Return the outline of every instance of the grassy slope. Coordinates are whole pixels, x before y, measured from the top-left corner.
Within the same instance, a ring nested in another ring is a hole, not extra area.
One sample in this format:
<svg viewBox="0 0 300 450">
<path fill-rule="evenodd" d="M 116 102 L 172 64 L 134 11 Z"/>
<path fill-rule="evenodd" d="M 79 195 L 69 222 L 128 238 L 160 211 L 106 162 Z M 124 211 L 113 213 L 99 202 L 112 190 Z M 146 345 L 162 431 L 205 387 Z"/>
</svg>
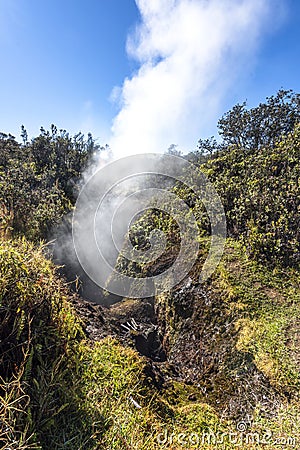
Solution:
<svg viewBox="0 0 300 450">
<path fill-rule="evenodd" d="M 252 403 L 252 425 L 249 431 L 267 439 L 267 448 L 279 448 L 277 444 L 293 445 L 295 437 L 299 440 L 299 364 L 300 273 L 295 269 L 271 269 L 247 259 L 245 249 L 239 242 L 228 239 L 222 263 L 205 287 L 209 302 L 205 303 L 201 289 L 188 292 L 186 307 L 193 306 L 193 332 L 198 326 L 201 340 L 184 339 L 185 314 L 181 290 L 156 298 L 156 308 L 161 308 L 160 317 L 165 323 L 165 339 L 184 356 L 187 342 L 191 353 L 186 358 L 197 352 L 202 339 L 205 369 L 195 384 L 169 380 L 161 390 L 155 389 L 147 377 L 147 361 L 131 349 L 123 347 L 118 341 L 108 338 L 92 343 L 85 338 L 82 323 L 70 305 L 71 294 L 56 274 L 53 266 L 43 255 L 42 248 L 36 248 L 25 240 L 2 240 L 0 245 L 0 390 L 1 400 L 0 449 L 124 449 L 186 448 L 204 438 L 201 448 L 212 448 L 203 434 L 208 432 L 227 433 L 216 448 L 236 448 L 228 433 L 236 431 L 236 420 L 224 416 L 221 412 L 236 394 Z M 298 181 L 299 127 L 273 150 L 268 150 L 246 157 L 235 150 L 208 164 L 208 173 L 215 181 L 225 203 L 232 227 L 237 226 L 237 235 L 244 235 L 244 242 L 259 261 L 266 254 L 272 259 L 281 255 L 284 248 L 286 259 L 297 255 L 298 235 L 295 209 L 298 204 Z M 172 222 L 159 216 L 152 220 L 166 228 L 167 233 L 174 234 Z M 248 211 L 257 214 L 256 221 L 266 220 L 271 228 L 265 234 L 264 222 L 255 227 Z M 185 445 L 181 445 L 179 433 L 194 434 L 190 443 L 185 438 Z M 265 396 L 270 398 L 268 411 L 260 406 Z M 156 438 L 161 433 L 162 442 L 167 429 L 169 440 L 160 445 Z M 196 280 L 201 267 L 194 267 L 192 275 Z M 239 435 L 241 448 L 245 447 L 245 435 Z M 247 448 L 266 448 L 256 443 L 252 446 L 247 444 Z M 253 211 L 243 208 L 248 203 L 253 204 Z M 291 237 L 286 230 L 294 230 Z M 261 214 L 261 209 L 267 213 L 267 217 Z M 279 217 L 272 216 L 279 210 Z"/>
<path fill-rule="evenodd" d="M 109 338 L 93 344 L 85 340 L 80 323 L 68 301 L 69 292 L 56 275 L 51 263 L 44 258 L 41 250 L 23 241 L 2 241 L 0 249 L 1 349 L 1 448 L 24 449 L 29 448 L 54 449 L 117 449 L 194 448 L 191 444 L 183 446 L 178 443 L 178 433 L 183 432 L 189 434 L 194 442 L 210 429 L 220 433 L 235 431 L 236 423 L 220 418 L 213 405 L 193 397 L 196 388 L 177 382 L 168 384 L 166 389 L 159 392 L 155 390 L 147 378 L 145 370 L 146 361 L 134 351 L 123 347 L 116 341 Z M 292 271 L 269 271 L 247 260 L 238 244 L 229 242 L 224 260 L 209 287 L 210 291 L 226 304 L 226 308 L 236 310 L 237 351 L 250 353 L 259 369 L 264 372 L 272 384 L 282 395 L 282 401 L 272 417 L 263 417 L 257 407 L 251 432 L 258 431 L 261 437 L 269 428 L 273 433 L 269 443 L 279 436 L 286 440 L 299 433 L 299 406 L 297 396 L 299 381 L 298 319 L 299 315 L 299 273 Z M 157 435 L 168 430 L 169 442 L 161 445 L 157 442 Z M 227 436 L 217 448 L 234 448 Z M 203 443 L 200 448 L 213 448 Z M 256 444 L 247 448 L 261 448 Z M 143 407 L 138 409 L 133 400 Z M 172 432 L 176 437 L 169 439 Z"/>
</svg>

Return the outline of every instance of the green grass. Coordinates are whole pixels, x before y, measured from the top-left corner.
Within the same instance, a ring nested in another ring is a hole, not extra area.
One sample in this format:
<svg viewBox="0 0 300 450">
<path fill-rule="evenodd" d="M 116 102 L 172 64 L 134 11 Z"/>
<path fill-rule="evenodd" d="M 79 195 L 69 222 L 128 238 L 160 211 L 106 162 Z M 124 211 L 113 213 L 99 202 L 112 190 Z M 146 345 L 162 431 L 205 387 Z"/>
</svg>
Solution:
<svg viewBox="0 0 300 450">
<path fill-rule="evenodd" d="M 222 262 L 216 273 L 212 282 L 212 288 L 219 292 L 222 298 L 226 302 L 229 309 L 236 311 L 239 318 L 236 322 L 236 329 L 238 333 L 237 350 L 251 353 L 257 366 L 269 379 L 276 388 L 294 390 L 299 388 L 300 351 L 295 344 L 296 340 L 300 337 L 300 329 L 297 324 L 300 317 L 300 273 L 294 269 L 269 269 L 265 266 L 257 263 L 247 257 L 240 243 L 228 239 L 226 252 Z"/>
<path fill-rule="evenodd" d="M 220 417 L 214 406 L 197 397 L 192 400 L 190 394 L 197 392 L 198 386 L 189 386 L 179 382 L 170 382 L 161 390 L 154 388 L 145 370 L 147 362 L 132 349 L 123 347 L 117 340 L 109 338 L 93 343 L 85 339 L 80 320 L 70 305 L 70 292 L 56 274 L 53 265 L 43 257 L 43 248 L 36 248 L 25 240 L 0 242 L 1 355 L 0 366 L 1 381 L 0 438 L 0 449 L 104 449 L 132 449 L 141 450 L 195 448 L 216 448 L 225 449 L 236 448 L 229 433 L 236 433 L 236 422 Z M 299 437 L 299 406 L 296 394 L 299 388 L 298 349 L 295 345 L 298 327 L 299 309 L 299 275 L 297 271 L 272 272 L 249 261 L 244 255 L 242 247 L 229 240 L 223 262 L 207 287 L 229 311 L 236 313 L 237 351 L 251 353 L 257 366 L 280 392 L 289 392 L 291 398 L 284 397 L 276 415 L 265 418 L 257 407 L 249 432 L 262 436 L 268 432 L 272 434 L 268 445 L 245 443 L 246 433 L 237 436 L 241 441 L 241 448 L 276 448 L 274 441 L 282 437 L 289 446 L 293 436 Z M 215 445 L 212 440 L 213 433 L 220 443 Z"/>
</svg>

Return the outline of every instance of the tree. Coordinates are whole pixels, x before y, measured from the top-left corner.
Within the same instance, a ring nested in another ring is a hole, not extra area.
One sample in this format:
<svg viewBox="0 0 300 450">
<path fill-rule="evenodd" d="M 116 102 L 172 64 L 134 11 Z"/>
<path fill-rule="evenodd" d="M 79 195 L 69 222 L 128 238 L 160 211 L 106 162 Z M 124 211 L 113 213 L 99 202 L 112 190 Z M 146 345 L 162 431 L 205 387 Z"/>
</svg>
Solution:
<svg viewBox="0 0 300 450">
<path fill-rule="evenodd" d="M 101 151 L 101 147 L 97 145 L 90 134 L 86 141 L 83 134 L 79 133 L 72 137 L 64 130 L 58 130 L 56 126 L 52 124 L 50 132 L 41 127 L 40 135 L 29 142 L 25 126 L 21 127 L 23 144 L 18 143 L 12 135 L 0 133 L 0 228 L 6 235 L 9 231 L 24 234 L 31 239 L 47 238 L 52 227 L 59 222 L 64 214 L 71 209 L 76 200 L 77 192 L 75 188 L 80 180 L 82 173 L 86 167 L 91 156 L 96 151 Z"/>
<path fill-rule="evenodd" d="M 260 104 L 256 107 L 247 110 L 246 106 L 246 102 L 236 105 L 221 118 L 218 123 L 219 133 L 223 139 L 223 143 L 227 146 L 236 146 L 245 150 L 259 149 L 268 146 L 274 146 L 282 137 L 293 130 L 296 124 L 300 122 L 300 94 L 296 94 L 291 90 L 285 90 L 281 89 L 275 96 L 267 97 L 266 102 Z"/>
<path fill-rule="evenodd" d="M 300 264 L 300 186 L 299 182 L 300 166 L 299 156 L 300 152 L 300 125 L 296 125 L 293 131 L 285 136 L 271 148 L 271 146 L 254 149 L 246 154 L 237 147 L 233 147 L 218 158 L 214 158 L 203 164 L 203 169 L 213 183 L 221 198 L 226 213 L 228 233 L 234 238 L 242 239 L 249 254 L 258 260 L 267 261 L 274 265 L 278 263 L 288 266 Z"/>
<path fill-rule="evenodd" d="M 30 145 L 32 156 L 39 174 L 47 173 L 47 178 L 50 186 L 55 183 L 65 194 L 71 202 L 75 202 L 76 193 L 73 188 L 79 183 L 81 175 L 95 151 L 101 151 L 102 147 L 96 144 L 90 133 L 88 137 L 86 141 L 84 135 L 80 132 L 71 137 L 67 131 L 63 129 L 58 130 L 55 125 L 51 125 L 51 131 L 47 131 L 42 127 L 40 135 L 33 139 Z"/>
<path fill-rule="evenodd" d="M 172 155 L 175 156 L 182 156 L 182 152 L 178 149 L 178 145 L 176 144 L 171 144 L 168 148 L 166 152 L 166 154 Z"/>
</svg>

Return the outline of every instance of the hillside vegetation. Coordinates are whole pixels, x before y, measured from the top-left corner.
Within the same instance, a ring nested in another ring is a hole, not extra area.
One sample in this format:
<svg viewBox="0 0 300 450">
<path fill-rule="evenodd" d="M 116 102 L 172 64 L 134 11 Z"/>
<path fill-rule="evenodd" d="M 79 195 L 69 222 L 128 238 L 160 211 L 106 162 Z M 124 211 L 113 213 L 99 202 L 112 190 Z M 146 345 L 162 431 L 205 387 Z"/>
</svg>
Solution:
<svg viewBox="0 0 300 450">
<path fill-rule="evenodd" d="M 143 301 L 124 298 L 109 309 L 84 301 L 60 275 L 49 256 L 48 246 L 38 241 L 51 238 L 51 230 L 74 205 L 82 172 L 90 162 L 94 151 L 100 151 L 90 135 L 86 142 L 81 134 L 71 138 L 64 130 L 57 131 L 55 127 L 29 142 L 23 128 L 21 145 L 10 135 L 0 135 L 0 233 L 0 449 L 104 449 L 130 449 L 233 448 L 266 449 L 298 447 L 300 436 L 300 326 L 300 247 L 299 236 L 300 214 L 299 164 L 300 148 L 300 97 L 290 91 L 280 91 L 258 107 L 248 110 L 245 104 L 236 106 L 219 121 L 221 142 L 199 140 L 198 149 L 186 156 L 204 171 L 217 189 L 226 211 L 228 236 L 222 261 L 211 278 L 203 284 L 199 284 L 199 276 L 209 243 L 210 227 L 202 207 L 183 186 L 176 187 L 176 193 L 186 200 L 199 222 L 200 230 L 198 260 L 186 278 L 170 292 Z M 163 258 L 151 264 L 138 266 L 119 259 L 119 267 L 128 273 L 156 274 L 172 261 L 180 244 L 177 227 L 170 216 L 154 211 L 141 217 L 131 230 L 132 240 L 142 248 L 147 240 L 147 233 L 158 225 L 166 234 L 170 243 Z M 133 318 L 144 328 L 122 328 Z"/>
</svg>

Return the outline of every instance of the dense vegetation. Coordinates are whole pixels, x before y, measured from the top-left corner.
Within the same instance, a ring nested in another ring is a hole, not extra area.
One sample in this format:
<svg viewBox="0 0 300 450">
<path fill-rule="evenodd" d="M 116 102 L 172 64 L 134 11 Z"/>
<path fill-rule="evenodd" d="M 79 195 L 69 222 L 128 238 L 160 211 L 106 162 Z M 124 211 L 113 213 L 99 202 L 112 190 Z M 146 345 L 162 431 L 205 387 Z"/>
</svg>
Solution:
<svg viewBox="0 0 300 450">
<path fill-rule="evenodd" d="M 86 322 L 76 309 L 78 295 L 72 292 L 45 255 L 44 246 L 37 241 L 49 239 L 53 229 L 74 206 L 82 174 L 100 148 L 90 134 L 86 140 L 81 133 L 72 137 L 64 130 L 57 130 L 55 126 L 29 141 L 26 130 L 22 127 L 22 143 L 17 142 L 13 136 L 2 133 L 0 137 L 0 365 L 0 449 L 125 449 L 236 448 L 228 434 L 243 431 L 236 426 L 248 418 L 251 441 L 238 434 L 242 448 L 277 448 L 279 444 L 295 446 L 300 437 L 299 405 L 300 369 L 299 334 L 300 302 L 300 180 L 300 94 L 282 90 L 255 108 L 247 109 L 247 104 L 237 105 L 219 120 L 220 141 L 200 139 L 197 150 L 186 156 L 205 172 L 221 196 L 227 217 L 228 237 L 223 259 L 214 275 L 202 286 L 197 281 L 209 239 L 209 226 L 202 208 L 184 188 L 178 186 L 177 193 L 185 199 L 198 219 L 201 230 L 199 259 L 186 280 L 171 292 L 154 298 L 154 308 L 167 360 L 155 363 L 128 346 L 116 335 L 92 341 L 87 337 Z M 147 267 L 125 266 L 126 271 L 155 273 L 171 262 L 178 243 L 178 228 L 170 216 L 154 211 L 143 216 L 131 231 L 133 241 L 141 247 L 148 243 L 144 233 L 158 226 L 170 237 L 166 258 Z M 224 441 L 215 446 L 206 437 L 212 432 Z M 123 299 L 118 311 L 133 308 L 131 299 Z M 194 439 L 180 443 L 180 432 Z M 260 443 L 256 438 L 270 435 L 268 442 Z M 104 325 L 104 318 L 99 316 L 99 329 Z M 137 333 L 132 329 L 132 339 L 137 339 Z"/>
<path fill-rule="evenodd" d="M 65 130 L 59 130 L 52 124 L 51 131 L 47 131 L 42 128 L 39 136 L 28 142 L 26 130 L 22 128 L 23 145 L 17 142 L 13 136 L 1 132 L 0 137 L 0 226 L 4 232 L 24 235 L 34 240 L 48 237 L 51 228 L 60 221 L 63 215 L 71 208 L 75 201 L 81 174 L 91 160 L 95 151 L 101 150 L 90 134 L 86 140 L 80 132 L 72 138 Z"/>
<path fill-rule="evenodd" d="M 272 147 L 264 147 L 244 154 L 237 146 L 204 164 L 204 169 L 220 194 L 227 214 L 227 224 L 230 235 L 236 238 L 242 238 L 249 255 L 258 260 L 262 260 L 274 265 L 278 264 L 298 266 L 300 261 L 300 237 L 299 233 L 300 217 L 300 207 L 299 184 L 300 164 L 299 160 L 300 150 L 300 128 L 297 124 L 294 130 L 285 136 Z"/>
<path fill-rule="evenodd" d="M 269 98 L 257 107 L 247 110 L 245 103 L 235 106 L 219 120 L 219 132 L 223 139 L 218 145 L 214 139 L 207 141 L 199 140 L 197 151 L 188 156 L 195 163 L 203 162 L 202 168 L 214 184 L 221 197 L 226 213 L 229 234 L 236 238 L 242 238 L 249 255 L 258 260 L 266 261 L 272 264 L 299 265 L 300 259 L 300 241 L 299 237 L 300 213 L 299 179 L 300 169 L 299 161 L 300 149 L 300 95 L 289 91 L 280 90 L 276 95 Z M 203 150 L 211 155 L 208 161 L 203 156 Z"/>
</svg>

